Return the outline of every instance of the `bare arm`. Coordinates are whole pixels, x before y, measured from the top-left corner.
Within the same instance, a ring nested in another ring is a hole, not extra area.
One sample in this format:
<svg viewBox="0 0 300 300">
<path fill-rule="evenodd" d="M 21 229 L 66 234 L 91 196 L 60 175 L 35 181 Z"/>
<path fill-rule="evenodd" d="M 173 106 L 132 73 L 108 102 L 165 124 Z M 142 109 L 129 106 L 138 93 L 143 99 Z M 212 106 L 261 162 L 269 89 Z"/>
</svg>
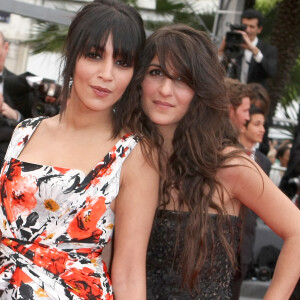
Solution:
<svg viewBox="0 0 300 300">
<path fill-rule="evenodd" d="M 222 175 L 223 180 L 232 193 L 232 196 L 239 200 L 261 217 L 270 228 L 284 240 L 284 244 L 279 257 L 271 284 L 264 298 L 266 300 L 285 300 L 289 298 L 299 278 L 300 274 L 300 212 L 294 204 L 282 193 L 256 164 L 254 165 L 245 159 L 238 159 L 232 163 L 243 165 L 226 169 Z"/>
<path fill-rule="evenodd" d="M 159 177 L 156 171 L 145 161 L 140 149 L 139 145 L 137 145 L 124 164 L 121 176 L 122 180 L 119 194 L 115 204 L 115 229 L 114 252 L 112 266 L 112 281 L 114 292 L 115 300 L 142 300 L 146 300 L 146 253 L 153 220 L 158 201 L 158 191 Z"/>
</svg>

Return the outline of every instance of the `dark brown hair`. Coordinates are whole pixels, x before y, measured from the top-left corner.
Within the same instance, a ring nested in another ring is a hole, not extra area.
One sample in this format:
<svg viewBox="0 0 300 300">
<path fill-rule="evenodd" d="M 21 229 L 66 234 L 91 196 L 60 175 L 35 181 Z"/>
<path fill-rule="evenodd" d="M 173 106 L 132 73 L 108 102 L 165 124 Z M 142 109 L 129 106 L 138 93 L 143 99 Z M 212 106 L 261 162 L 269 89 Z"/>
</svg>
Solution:
<svg viewBox="0 0 300 300">
<path fill-rule="evenodd" d="M 250 89 L 250 96 L 251 104 L 258 106 L 258 103 L 256 102 L 260 102 L 260 106 L 264 113 L 265 117 L 267 117 L 269 111 L 270 103 L 270 99 L 269 94 L 265 87 L 258 83 L 253 83 L 255 82 L 247 84 L 247 85 Z"/>
<path fill-rule="evenodd" d="M 190 212 L 190 216 L 185 235 L 185 246 L 182 254 L 183 284 L 192 289 L 195 285 L 199 274 L 209 253 L 207 238 L 214 240 L 213 232 L 214 228 L 210 220 L 208 211 L 211 208 L 217 211 L 217 234 L 225 250 L 233 265 L 235 261 L 232 239 L 225 238 L 224 228 L 230 223 L 230 219 L 227 215 L 222 201 L 225 190 L 216 178 L 216 173 L 223 165 L 226 160 L 232 154 L 224 154 L 224 148 L 228 146 L 239 145 L 230 122 L 228 110 L 229 103 L 226 97 L 224 81 L 225 71 L 218 59 L 216 48 L 205 33 L 184 25 L 177 24 L 160 28 L 147 39 L 141 67 L 137 74 L 135 84 L 141 94 L 141 83 L 154 56 L 157 54 L 162 71 L 168 76 L 173 77 L 169 74 L 167 66 L 171 66 L 173 72 L 194 90 L 195 94 L 186 115 L 180 121 L 175 131 L 173 139 L 173 152 L 168 158 L 167 163 L 161 162 L 165 175 L 161 181 L 161 207 L 165 207 L 172 199 L 172 190 L 178 194 L 179 210 L 183 210 L 186 206 Z M 213 201 L 213 197 L 217 192 L 220 196 L 221 202 L 220 206 Z M 152 123 L 152 133 L 156 130 Z"/>
<path fill-rule="evenodd" d="M 113 55 L 117 57 L 120 56 L 126 61 L 128 65 L 134 65 L 134 74 L 139 66 L 140 56 L 144 47 L 145 39 L 145 32 L 143 26 L 143 22 L 138 12 L 132 7 L 123 3 L 113 0 L 96 0 L 83 6 L 77 13 L 70 26 L 65 44 L 63 60 L 63 69 L 62 76 L 63 82 L 61 114 L 64 112 L 69 94 L 70 86 L 75 68 L 76 62 L 81 56 L 86 56 L 93 47 L 97 49 L 103 49 L 110 34 L 113 36 Z M 117 103 L 114 109 L 113 126 L 113 136 L 117 136 L 123 127 L 135 130 L 133 122 L 125 123 L 121 121 L 120 114 L 129 111 L 126 113 L 132 115 L 131 106 L 127 104 L 127 95 L 131 85 L 130 83 L 124 93 Z"/>
<path fill-rule="evenodd" d="M 248 126 L 252 119 L 252 116 L 258 114 L 265 116 L 264 113 L 264 112 L 261 108 L 254 106 L 256 105 L 251 105 L 249 111 L 249 113 L 250 119 L 246 121 L 245 126 L 247 129 L 248 127 Z"/>
<path fill-rule="evenodd" d="M 229 77 L 225 78 L 225 83 L 227 96 L 231 104 L 235 110 L 242 104 L 242 100 L 245 96 L 250 98 L 251 94 L 251 89 L 248 85 L 244 84 L 237 79 L 233 79 Z"/>
<path fill-rule="evenodd" d="M 264 20 L 263 16 L 260 11 L 258 11 L 254 9 L 248 9 L 244 11 L 241 16 L 241 20 L 244 19 L 257 19 L 258 21 L 258 27 L 264 26 L 263 25 Z"/>
</svg>

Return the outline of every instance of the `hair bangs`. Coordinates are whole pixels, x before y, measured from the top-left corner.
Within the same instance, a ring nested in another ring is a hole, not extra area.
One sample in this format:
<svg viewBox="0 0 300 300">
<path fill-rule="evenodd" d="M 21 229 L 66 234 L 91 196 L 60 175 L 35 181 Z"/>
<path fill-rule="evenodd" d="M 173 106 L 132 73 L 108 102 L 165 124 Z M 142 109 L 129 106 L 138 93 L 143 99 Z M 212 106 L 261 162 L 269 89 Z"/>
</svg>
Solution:
<svg viewBox="0 0 300 300">
<path fill-rule="evenodd" d="M 121 57 L 129 65 L 137 65 L 137 60 L 138 62 L 139 57 L 136 53 L 140 53 L 143 47 L 143 42 L 138 33 L 138 29 L 132 22 L 128 22 L 128 18 L 122 14 L 120 18 L 114 20 L 113 25 L 111 31 L 113 38 L 114 57 Z"/>
<path fill-rule="evenodd" d="M 86 56 L 90 51 L 93 48 L 100 52 L 104 51 L 108 39 L 111 33 L 112 34 L 113 44 L 113 54 L 114 58 L 119 57 L 121 58 L 130 66 L 135 64 L 138 58 L 136 54 L 143 48 L 143 42 L 140 36 L 140 29 L 132 22 L 128 22 L 128 17 L 124 14 L 120 13 L 116 14 L 110 14 L 110 10 L 106 12 L 98 15 L 94 15 L 94 18 L 87 20 L 86 26 L 82 26 L 81 32 L 79 34 L 79 39 L 81 47 L 78 52 L 78 56 Z M 95 26 L 95 24 L 99 24 L 102 26 Z"/>
<path fill-rule="evenodd" d="M 182 43 L 177 41 L 178 37 L 170 34 L 159 39 L 156 43 L 155 49 L 155 53 L 158 57 L 162 71 L 171 79 L 176 79 L 180 77 L 182 81 L 192 88 L 194 88 L 194 84 L 192 75 L 190 71 L 191 69 L 191 62 L 187 58 L 186 54 L 188 50 Z"/>
</svg>

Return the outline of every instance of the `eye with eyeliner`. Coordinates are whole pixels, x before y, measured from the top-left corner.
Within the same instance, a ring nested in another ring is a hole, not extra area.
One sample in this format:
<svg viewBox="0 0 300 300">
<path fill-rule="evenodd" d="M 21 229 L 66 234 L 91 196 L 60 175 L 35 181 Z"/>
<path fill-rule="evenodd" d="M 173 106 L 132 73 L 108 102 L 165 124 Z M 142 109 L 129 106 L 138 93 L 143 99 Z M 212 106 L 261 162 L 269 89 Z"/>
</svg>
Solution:
<svg viewBox="0 0 300 300">
<path fill-rule="evenodd" d="M 164 73 L 160 67 L 156 65 L 150 65 L 148 72 L 149 75 L 154 77 L 161 76 L 166 76 L 173 80 L 175 82 L 179 83 L 186 84 L 186 83 L 183 76 L 177 75 L 173 75 L 175 76 L 170 77 Z"/>
<path fill-rule="evenodd" d="M 164 76 L 164 74 L 160 68 L 153 68 L 149 70 L 149 74 L 152 76 Z"/>
<path fill-rule="evenodd" d="M 93 59 L 101 59 L 102 57 L 99 53 L 95 52 L 92 52 L 92 51 L 88 53 L 87 56 L 88 58 Z"/>
<path fill-rule="evenodd" d="M 122 58 L 117 58 L 115 61 L 116 65 L 117 65 L 123 68 L 131 68 L 132 66 L 132 64 L 131 64 L 126 60 Z"/>
<path fill-rule="evenodd" d="M 93 47 L 86 53 L 86 57 L 91 59 L 95 59 L 97 60 L 102 58 L 102 51 L 101 51 L 95 47 Z"/>
</svg>

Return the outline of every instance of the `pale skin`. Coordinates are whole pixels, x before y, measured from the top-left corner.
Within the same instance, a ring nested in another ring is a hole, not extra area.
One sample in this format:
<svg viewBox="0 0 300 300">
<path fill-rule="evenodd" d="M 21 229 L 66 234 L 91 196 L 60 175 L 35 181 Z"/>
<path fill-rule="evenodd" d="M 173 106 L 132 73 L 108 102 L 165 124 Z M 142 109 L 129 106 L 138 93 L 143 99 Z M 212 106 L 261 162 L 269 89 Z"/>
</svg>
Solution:
<svg viewBox="0 0 300 300">
<path fill-rule="evenodd" d="M 230 168 L 222 169 L 218 172 L 218 178 L 229 192 L 226 202 L 226 207 L 229 214 L 237 215 L 239 211 L 241 203 L 247 206 L 263 219 L 270 228 L 284 240 L 284 244 L 280 254 L 270 286 L 263 300 L 284 300 L 289 298 L 300 276 L 300 267 L 299 263 L 300 256 L 299 252 L 300 240 L 300 212 L 296 207 L 273 183 L 255 162 L 250 162 L 248 156 L 243 158 L 235 158 L 226 163 L 236 166 Z"/>
<path fill-rule="evenodd" d="M 131 80 L 133 72 L 133 67 L 124 65 L 121 59 L 113 57 L 112 35 L 110 36 L 102 54 L 92 52 L 87 58 L 78 58 L 75 68 L 73 86 L 66 110 L 61 119 L 57 116 L 43 120 L 22 152 L 19 157 L 20 160 L 44 165 L 78 169 L 88 174 L 101 159 L 106 155 L 125 132 L 121 132 L 120 136 L 116 138 L 111 138 L 112 132 L 112 106 L 120 97 Z M 127 300 L 129 294 L 131 299 L 137 300 L 146 299 L 146 284 L 145 269 L 147 245 L 157 203 L 159 178 L 155 169 L 147 163 L 138 144 L 127 158 L 122 167 L 119 194 L 110 206 L 115 214 L 115 222 L 114 255 L 112 265 L 112 278 L 115 300 Z"/>
<path fill-rule="evenodd" d="M 239 216 L 240 209 L 242 204 L 248 207 L 261 217 L 270 228 L 284 240 L 284 244 L 280 254 L 272 281 L 268 290 L 264 297 L 264 300 L 285 300 L 289 298 L 300 276 L 300 255 L 299 251 L 300 245 L 300 212 L 296 207 L 273 183 L 265 174 L 260 167 L 245 154 L 241 154 L 240 157 L 229 159 L 225 164 L 233 166 L 229 168 L 221 168 L 217 173 L 217 180 L 222 183 L 224 190 L 224 204 L 226 211 L 230 215 Z M 142 85 L 143 89 L 143 96 L 142 101 L 144 110 L 149 117 L 158 127 L 165 140 L 164 147 L 167 153 L 172 153 L 172 140 L 177 124 L 173 120 L 180 120 L 186 112 L 186 105 L 191 102 L 192 98 L 190 94 L 186 93 L 184 97 L 179 93 L 179 89 L 176 81 L 166 77 L 163 73 L 160 80 L 151 74 L 152 66 L 150 65 Z M 173 201 L 168 204 L 167 209 L 177 209 L 178 205 L 176 195 L 173 195 Z M 156 104 L 158 103 L 171 103 L 175 106 L 165 107 L 160 107 Z M 221 205 L 221 201 L 217 193 L 214 199 L 217 204 Z M 152 64 L 159 65 L 156 57 L 152 60 Z M 223 151 L 228 152 L 235 150 L 233 148 L 228 148 Z M 209 213 L 217 213 L 210 208 Z M 186 91 L 189 91 L 190 87 L 186 86 Z M 182 115 L 178 114 L 181 107 Z M 180 90 L 184 89 L 181 85 Z"/>
</svg>

